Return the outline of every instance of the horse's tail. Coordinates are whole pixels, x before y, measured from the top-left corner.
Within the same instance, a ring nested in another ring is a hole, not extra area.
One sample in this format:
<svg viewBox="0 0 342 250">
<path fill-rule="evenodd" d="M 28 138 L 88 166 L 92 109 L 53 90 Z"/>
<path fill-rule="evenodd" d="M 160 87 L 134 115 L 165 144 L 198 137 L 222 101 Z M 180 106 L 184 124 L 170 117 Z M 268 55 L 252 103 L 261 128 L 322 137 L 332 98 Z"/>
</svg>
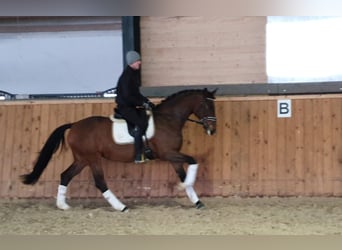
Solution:
<svg viewBox="0 0 342 250">
<path fill-rule="evenodd" d="M 72 124 L 70 122 L 69 124 L 65 124 L 55 129 L 51 134 L 47 140 L 40 153 L 38 157 L 34 167 L 31 173 L 29 174 L 24 175 L 20 176 L 21 179 L 24 184 L 32 184 L 32 185 L 36 183 L 52 157 L 52 156 L 58 149 L 61 144 L 62 144 L 62 150 L 65 145 L 65 140 L 64 135 L 66 130 L 70 128 L 71 128 Z"/>
</svg>

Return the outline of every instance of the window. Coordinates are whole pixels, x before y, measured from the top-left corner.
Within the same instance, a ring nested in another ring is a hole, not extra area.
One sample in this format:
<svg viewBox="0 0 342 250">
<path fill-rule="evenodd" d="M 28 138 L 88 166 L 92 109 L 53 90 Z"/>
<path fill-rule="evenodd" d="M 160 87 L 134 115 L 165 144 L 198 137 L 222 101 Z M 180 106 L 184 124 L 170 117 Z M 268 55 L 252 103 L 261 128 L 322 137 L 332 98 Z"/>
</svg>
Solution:
<svg viewBox="0 0 342 250">
<path fill-rule="evenodd" d="M 342 81 L 342 65 L 341 61 L 342 55 L 342 17 L 297 17 L 287 16 L 285 17 L 268 17 L 266 32 L 266 60 L 268 80 L 269 83 L 284 83 L 307 82 L 334 81 Z"/>
<path fill-rule="evenodd" d="M 0 23 L 0 90 L 19 95 L 36 94 L 94 93 L 115 87 L 118 78 L 122 71 L 122 42 L 121 17 L 6 17 L 2 17 Z"/>
</svg>

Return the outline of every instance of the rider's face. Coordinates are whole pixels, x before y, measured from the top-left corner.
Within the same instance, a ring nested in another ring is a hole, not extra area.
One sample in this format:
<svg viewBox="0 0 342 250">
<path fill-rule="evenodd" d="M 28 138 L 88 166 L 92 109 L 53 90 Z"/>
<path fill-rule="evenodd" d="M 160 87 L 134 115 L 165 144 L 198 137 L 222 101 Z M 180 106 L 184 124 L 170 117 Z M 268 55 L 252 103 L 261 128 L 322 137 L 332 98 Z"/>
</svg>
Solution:
<svg viewBox="0 0 342 250">
<path fill-rule="evenodd" d="M 140 69 L 141 65 L 141 61 L 140 60 L 135 62 L 131 64 L 130 63 L 130 67 L 136 70 Z"/>
</svg>

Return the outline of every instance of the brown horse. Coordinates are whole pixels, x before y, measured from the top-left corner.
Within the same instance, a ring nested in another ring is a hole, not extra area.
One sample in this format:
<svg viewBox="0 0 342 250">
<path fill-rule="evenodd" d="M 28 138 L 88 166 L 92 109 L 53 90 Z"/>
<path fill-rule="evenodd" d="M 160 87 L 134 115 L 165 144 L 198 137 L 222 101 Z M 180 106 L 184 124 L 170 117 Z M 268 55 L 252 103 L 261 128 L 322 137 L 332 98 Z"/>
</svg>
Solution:
<svg viewBox="0 0 342 250">
<path fill-rule="evenodd" d="M 109 190 L 105 181 L 103 169 L 101 165 L 101 157 L 115 162 L 133 162 L 134 158 L 134 148 L 132 144 L 124 145 L 116 144 L 112 138 L 112 122 L 108 117 L 94 116 L 86 118 L 74 123 L 65 124 L 55 129 L 49 137 L 42 149 L 38 157 L 32 172 L 21 177 L 24 184 L 32 184 L 36 183 L 49 162 L 53 154 L 56 152 L 60 145 L 64 146 L 64 135 L 66 130 L 71 129 L 66 140 L 72 151 L 74 159 L 73 163 L 61 174 L 61 178 L 57 196 L 57 207 L 64 210 L 70 208 L 66 201 L 66 197 L 67 187 L 73 177 L 80 173 L 84 167 L 90 166 L 95 182 L 96 187 L 101 191 L 104 197 L 111 205 L 115 210 L 124 211 L 128 208 Z M 192 113 L 200 120 L 196 122 L 201 124 L 209 135 L 215 134 L 216 128 L 216 122 L 214 102 L 216 90 L 212 91 L 204 90 L 187 90 L 176 93 L 168 97 L 152 110 L 155 123 L 155 133 L 153 137 L 148 140 L 148 144 L 152 150 L 154 157 L 162 160 L 171 162 L 173 167 L 181 181 L 181 187 L 185 189 L 187 195 L 192 203 L 198 208 L 204 207 L 193 188 L 196 177 L 198 165 L 195 159 L 191 156 L 183 154 L 180 151 L 182 144 L 182 128 Z M 184 162 L 189 165 L 186 173 L 183 167 Z"/>
</svg>

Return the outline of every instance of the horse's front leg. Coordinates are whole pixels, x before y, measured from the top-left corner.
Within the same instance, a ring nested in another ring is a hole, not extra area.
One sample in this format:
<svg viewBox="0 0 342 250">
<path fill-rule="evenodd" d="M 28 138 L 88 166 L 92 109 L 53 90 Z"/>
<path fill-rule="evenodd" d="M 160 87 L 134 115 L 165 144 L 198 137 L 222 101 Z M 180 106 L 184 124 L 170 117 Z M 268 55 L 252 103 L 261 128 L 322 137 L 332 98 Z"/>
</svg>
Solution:
<svg viewBox="0 0 342 250">
<path fill-rule="evenodd" d="M 179 184 L 179 188 L 181 189 L 185 189 L 187 195 L 191 202 L 197 206 L 195 207 L 199 209 L 205 207 L 204 205 L 199 199 L 193 187 L 195 183 L 197 173 L 198 165 L 197 163 L 193 163 L 193 162 L 195 162 L 193 159 L 192 164 L 190 164 L 186 173 L 183 167 L 183 163 L 175 162 L 172 163 L 173 167 L 175 170 L 177 174 L 180 179 L 181 183 Z"/>
</svg>

